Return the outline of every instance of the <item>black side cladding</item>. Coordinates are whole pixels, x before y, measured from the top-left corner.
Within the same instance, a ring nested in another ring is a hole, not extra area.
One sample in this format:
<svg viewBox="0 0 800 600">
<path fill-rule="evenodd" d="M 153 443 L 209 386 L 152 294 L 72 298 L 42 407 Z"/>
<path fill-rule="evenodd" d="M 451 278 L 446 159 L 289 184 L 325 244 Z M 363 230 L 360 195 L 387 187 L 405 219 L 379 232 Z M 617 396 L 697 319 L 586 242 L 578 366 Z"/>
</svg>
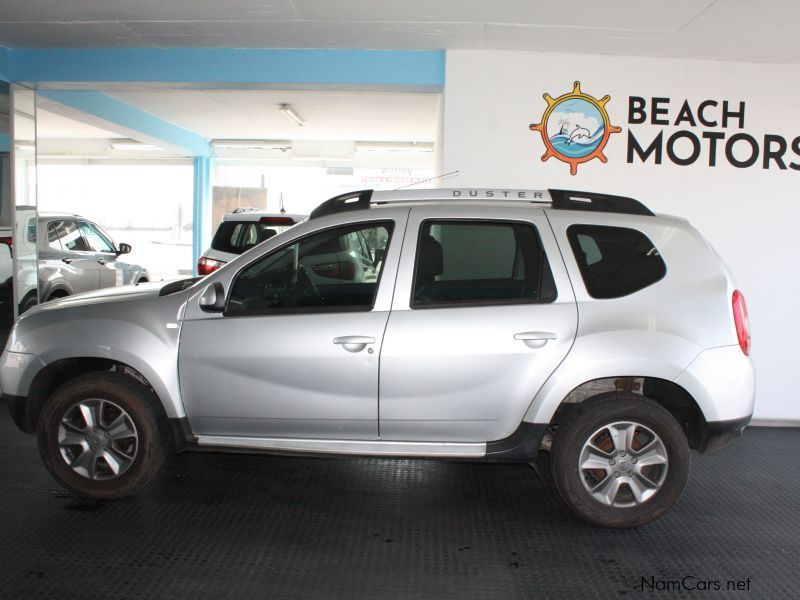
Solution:
<svg viewBox="0 0 800 600">
<path fill-rule="evenodd" d="M 328 215 L 355 210 L 360 210 L 369 208 L 371 197 L 374 190 L 360 190 L 362 191 L 350 192 L 332 198 L 322 203 L 310 213 L 309 219 L 313 219 Z"/>
<path fill-rule="evenodd" d="M 550 189 L 549 192 L 551 196 L 553 209 L 570 210 L 577 210 L 649 216 L 656 216 L 644 204 L 632 198 L 598 193 L 566 190 Z"/>
</svg>

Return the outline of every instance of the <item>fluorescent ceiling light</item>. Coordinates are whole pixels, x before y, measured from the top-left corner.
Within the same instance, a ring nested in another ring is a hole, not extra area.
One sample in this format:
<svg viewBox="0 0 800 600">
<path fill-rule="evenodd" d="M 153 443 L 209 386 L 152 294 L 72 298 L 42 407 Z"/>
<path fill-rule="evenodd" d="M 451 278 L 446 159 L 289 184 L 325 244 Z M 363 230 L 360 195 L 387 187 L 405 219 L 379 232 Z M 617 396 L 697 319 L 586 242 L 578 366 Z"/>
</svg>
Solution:
<svg viewBox="0 0 800 600">
<path fill-rule="evenodd" d="M 304 126 L 305 120 L 292 108 L 290 104 L 285 104 L 280 104 L 279 110 L 288 118 L 294 122 L 299 126 Z"/>
<path fill-rule="evenodd" d="M 150 144 L 144 144 L 138 143 L 132 142 L 134 143 L 111 143 L 110 145 L 111 149 L 115 150 L 132 151 L 162 151 L 163 149 L 157 146 Z"/>
<path fill-rule="evenodd" d="M 271 150 L 278 150 L 285 152 L 292 148 L 292 142 L 288 140 L 272 140 L 240 139 L 214 139 L 211 144 L 218 149 L 248 149 Z"/>
<path fill-rule="evenodd" d="M 372 142 L 355 142 L 355 148 L 357 152 L 434 152 L 434 144 L 431 142 L 403 142 L 381 141 L 376 141 Z"/>
</svg>

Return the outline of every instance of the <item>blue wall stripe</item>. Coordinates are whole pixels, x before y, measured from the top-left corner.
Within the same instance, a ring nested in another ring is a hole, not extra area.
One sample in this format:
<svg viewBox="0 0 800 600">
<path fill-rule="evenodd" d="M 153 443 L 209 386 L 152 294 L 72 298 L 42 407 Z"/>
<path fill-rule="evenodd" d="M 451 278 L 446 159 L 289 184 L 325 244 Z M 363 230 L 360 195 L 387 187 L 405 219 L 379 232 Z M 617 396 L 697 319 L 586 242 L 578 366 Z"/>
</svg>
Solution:
<svg viewBox="0 0 800 600">
<path fill-rule="evenodd" d="M 0 46 L 0 81 L 11 81 L 11 52 L 7 47 Z"/>
<path fill-rule="evenodd" d="M 97 117 L 158 140 L 188 156 L 211 156 L 211 147 L 208 141 L 200 135 L 172 124 L 142 110 L 100 92 L 92 91 L 81 91 L 41 90 L 37 92 L 40 96 Z"/>
<path fill-rule="evenodd" d="M 197 277 L 197 260 L 210 244 L 210 233 L 212 205 L 211 182 L 211 159 L 204 157 L 198 157 L 193 160 L 194 173 L 193 184 L 193 273 Z"/>
<path fill-rule="evenodd" d="M 0 134 L 0 152 L 10 152 L 11 143 L 10 142 L 10 135 Z"/>
<path fill-rule="evenodd" d="M 11 54 L 11 74 L 15 82 L 107 82 L 278 83 L 352 84 L 444 87 L 445 53 L 441 51 L 302 50 L 286 49 L 142 49 L 138 48 L 110 49 L 14 49 Z"/>
</svg>

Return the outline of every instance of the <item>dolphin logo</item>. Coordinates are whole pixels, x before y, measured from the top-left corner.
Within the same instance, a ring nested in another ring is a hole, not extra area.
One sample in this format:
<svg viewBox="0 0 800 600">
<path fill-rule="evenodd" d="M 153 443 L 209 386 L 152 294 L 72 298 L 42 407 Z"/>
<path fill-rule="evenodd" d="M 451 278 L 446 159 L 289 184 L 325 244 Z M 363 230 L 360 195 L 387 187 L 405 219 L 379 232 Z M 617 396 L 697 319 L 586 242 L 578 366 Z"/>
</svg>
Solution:
<svg viewBox="0 0 800 600">
<path fill-rule="evenodd" d="M 590 139 L 591 135 L 588 129 L 577 126 L 572 132 L 567 142 L 568 144 L 572 144 L 574 141 L 582 139 Z"/>
</svg>

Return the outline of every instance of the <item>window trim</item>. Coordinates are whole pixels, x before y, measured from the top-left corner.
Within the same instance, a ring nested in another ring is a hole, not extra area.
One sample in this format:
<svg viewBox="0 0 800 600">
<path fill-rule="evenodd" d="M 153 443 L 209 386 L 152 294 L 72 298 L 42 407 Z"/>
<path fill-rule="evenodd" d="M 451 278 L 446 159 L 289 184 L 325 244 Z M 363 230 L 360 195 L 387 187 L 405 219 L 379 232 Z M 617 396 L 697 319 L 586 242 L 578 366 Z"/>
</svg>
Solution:
<svg viewBox="0 0 800 600">
<path fill-rule="evenodd" d="M 84 239 L 89 246 L 91 252 L 98 254 L 116 254 L 116 246 L 110 238 L 96 223 L 84 219 L 75 221 Z M 91 230 L 93 230 L 99 237 L 110 245 L 113 250 L 109 251 L 105 250 L 97 250 L 93 248 L 89 238 L 81 226 L 82 224 L 87 226 Z"/>
<path fill-rule="evenodd" d="M 62 246 L 62 251 L 69 253 L 73 253 L 83 255 L 94 255 L 98 253 L 92 250 L 90 245 L 79 225 L 79 220 L 74 218 L 65 218 L 55 219 L 49 222 L 59 221 L 63 223 L 72 223 L 88 248 L 88 250 L 77 250 L 68 248 L 64 242 L 63 238 L 59 234 L 59 240 Z"/>
<path fill-rule="evenodd" d="M 375 284 L 375 293 L 371 305 L 367 307 L 337 306 L 326 307 L 322 306 L 297 308 L 259 309 L 255 310 L 238 312 L 231 314 L 229 310 L 231 295 L 236 283 L 244 271 L 261 260 L 285 249 L 311 236 L 338 229 L 354 231 L 365 228 L 385 226 L 388 231 L 387 250 L 390 246 L 397 220 L 391 219 L 377 219 L 333 225 L 315 230 L 306 234 L 294 238 L 264 254 L 260 255 L 239 269 L 231 279 L 226 295 L 225 310 L 221 313 L 223 317 L 228 318 L 299 315 L 371 312 L 375 305 L 385 269 L 381 269 Z"/>
<path fill-rule="evenodd" d="M 544 305 L 555 303 L 558 298 L 558 289 L 550 262 L 538 228 L 535 222 L 524 220 L 504 219 L 466 218 L 447 218 L 432 217 L 421 220 L 417 232 L 417 239 L 415 244 L 413 274 L 410 291 L 409 308 L 413 310 L 421 310 L 447 308 L 464 308 L 523 305 L 539 304 Z M 468 302 L 451 302 L 432 304 L 420 304 L 415 302 L 415 295 L 420 253 L 421 232 L 428 222 L 441 223 L 472 223 L 510 225 L 520 225 L 532 228 L 540 247 L 543 256 L 547 264 L 553 280 L 554 296 L 547 301 L 533 300 L 527 298 L 495 300 L 484 300 Z"/>
</svg>

